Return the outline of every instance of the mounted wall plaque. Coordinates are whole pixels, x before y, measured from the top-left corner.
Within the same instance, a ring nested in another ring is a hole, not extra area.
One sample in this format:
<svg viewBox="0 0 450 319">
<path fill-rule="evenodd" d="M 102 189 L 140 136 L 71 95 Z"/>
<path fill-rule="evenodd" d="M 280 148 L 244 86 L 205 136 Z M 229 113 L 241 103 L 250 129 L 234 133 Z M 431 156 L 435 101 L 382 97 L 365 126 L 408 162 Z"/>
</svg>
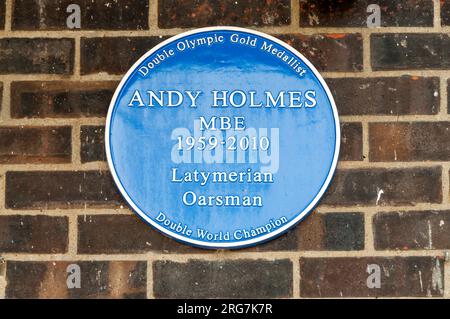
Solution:
<svg viewBox="0 0 450 319">
<path fill-rule="evenodd" d="M 246 29 L 231 27 L 215 27 L 199 29 L 181 34 L 164 41 L 146 54 L 128 71 L 114 94 L 108 113 L 106 128 L 106 151 L 109 165 L 116 184 L 126 200 L 141 218 L 163 233 L 177 240 L 196 246 L 208 248 L 236 248 L 254 245 L 274 238 L 287 231 L 311 212 L 330 184 L 338 159 L 340 140 L 339 120 L 331 93 L 320 74 L 305 57 L 285 43 L 269 35 Z"/>
</svg>

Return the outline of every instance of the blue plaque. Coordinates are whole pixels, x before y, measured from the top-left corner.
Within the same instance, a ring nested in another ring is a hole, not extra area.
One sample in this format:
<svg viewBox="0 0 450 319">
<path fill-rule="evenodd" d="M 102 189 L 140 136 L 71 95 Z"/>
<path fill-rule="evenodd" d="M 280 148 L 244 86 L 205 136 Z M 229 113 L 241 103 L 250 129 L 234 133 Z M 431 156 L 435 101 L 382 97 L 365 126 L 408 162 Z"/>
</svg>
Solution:
<svg viewBox="0 0 450 319">
<path fill-rule="evenodd" d="M 340 133 L 338 115 L 331 93 L 322 77 L 310 62 L 291 46 L 271 36 L 251 30 L 232 27 L 215 27 L 193 30 L 168 39 L 148 52 L 128 71 L 115 92 L 108 112 L 106 128 L 106 153 L 113 177 L 122 195 L 141 218 L 163 233 L 177 240 L 204 248 L 236 248 L 254 245 L 274 238 L 287 231 L 311 212 L 329 186 L 337 164 L 340 142 Z"/>
</svg>

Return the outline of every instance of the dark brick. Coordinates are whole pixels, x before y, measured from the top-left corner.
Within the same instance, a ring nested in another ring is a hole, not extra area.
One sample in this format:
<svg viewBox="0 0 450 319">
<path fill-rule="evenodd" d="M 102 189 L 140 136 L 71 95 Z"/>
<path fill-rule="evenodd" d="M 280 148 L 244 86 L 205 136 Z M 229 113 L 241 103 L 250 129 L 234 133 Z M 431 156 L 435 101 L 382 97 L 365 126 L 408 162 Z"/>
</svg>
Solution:
<svg viewBox="0 0 450 319">
<path fill-rule="evenodd" d="M 442 0 L 440 1 L 441 7 L 441 22 L 442 26 L 449 26 L 450 24 L 450 1 L 448 0 Z"/>
<path fill-rule="evenodd" d="M 298 225 L 284 234 L 276 238 L 255 246 L 253 246 L 243 249 L 239 248 L 235 251 L 244 253 L 249 252 L 258 252 L 281 251 L 297 251 L 299 246 L 299 233 L 301 228 Z"/>
<path fill-rule="evenodd" d="M 320 34 L 314 35 L 288 34 L 286 35 L 275 35 L 279 38 L 295 48 L 307 58 L 320 71 L 346 71 L 351 72 L 363 70 L 362 39 L 361 34 Z"/>
<path fill-rule="evenodd" d="M 326 233 L 325 242 L 325 250 L 359 250 L 364 249 L 364 215 L 357 213 L 330 213 L 324 215 L 325 233 Z"/>
<path fill-rule="evenodd" d="M 6 172 L 6 183 L 5 202 L 7 208 L 18 209 L 42 209 L 65 208 L 102 207 L 116 207 L 123 203 L 122 197 L 119 194 L 109 172 L 103 171 L 55 171 L 51 172 L 41 171 L 36 171 L 22 172 Z"/>
<path fill-rule="evenodd" d="M 366 206 L 383 205 L 413 205 L 417 203 L 441 203 L 442 199 L 442 192 L 441 167 L 424 168 L 384 169 L 383 168 L 363 169 L 347 169 L 337 170 L 332 183 L 322 203 L 328 205 L 362 205 Z"/>
<path fill-rule="evenodd" d="M 6 4 L 6 0 L 0 0 L 0 29 L 2 29 L 2 31 L 5 27 L 5 22 Z"/>
<path fill-rule="evenodd" d="M 380 250 L 387 249 L 399 249 L 403 250 L 416 249 L 446 249 L 450 248 L 450 211 L 416 211 L 412 212 L 404 212 L 378 213 L 374 218 L 374 226 L 375 248 Z"/>
<path fill-rule="evenodd" d="M 309 216 L 297 226 L 297 230 L 299 239 L 299 250 L 312 250 L 321 251 L 325 250 L 338 251 L 343 251 L 360 250 L 364 249 L 364 218 L 362 214 L 358 213 L 314 213 Z"/>
<path fill-rule="evenodd" d="M 111 254 L 142 253 L 150 251 L 165 252 L 165 253 L 180 252 L 198 253 L 205 250 L 198 249 L 179 243 L 172 239 L 161 234 L 134 215 L 86 215 L 78 217 L 78 253 L 83 254 Z"/>
<path fill-rule="evenodd" d="M 46 38 L 4 38 L 0 40 L 0 74 L 8 74 L 12 73 L 31 74 L 35 73 L 46 74 L 72 74 L 74 66 L 74 39 L 62 38 L 58 39 Z"/>
<path fill-rule="evenodd" d="M 33 262 L 11 261 L 7 263 L 7 277 L 6 298 L 16 298 L 20 299 L 27 298 L 76 298 L 146 298 L 146 263 L 139 261 L 75 261 Z M 81 288 L 76 288 L 68 289 L 67 284 L 67 280 L 69 275 L 68 266 L 73 264 L 79 265 L 81 274 Z"/>
<path fill-rule="evenodd" d="M 447 113 L 450 114 L 450 78 L 447 82 L 447 104 L 448 108 L 447 109 Z"/>
<path fill-rule="evenodd" d="M 429 27 L 433 26 L 433 1 L 431 0 L 364 0 L 347 1 L 325 0 L 300 0 L 300 25 L 303 27 L 309 27 L 313 26 L 322 27 L 367 27 L 367 19 L 371 13 L 367 13 L 367 9 L 370 4 L 376 4 L 380 6 L 381 12 L 381 27 L 397 26 L 401 27 L 416 26 Z"/>
<path fill-rule="evenodd" d="M 300 258 L 300 291 L 302 297 L 429 297 L 443 296 L 444 261 L 438 258 L 430 257 L 394 257 L 390 258 L 380 257 L 346 258 Z M 367 281 L 371 282 L 372 277 L 368 278 L 374 271 L 368 265 L 379 265 L 381 284 L 381 288 L 368 288 Z"/>
<path fill-rule="evenodd" d="M 117 86 L 117 82 L 92 82 L 88 81 L 84 82 L 60 81 L 42 82 L 38 81 L 11 82 L 11 117 L 16 118 L 68 118 L 91 117 L 105 117 L 112 97 Z"/>
<path fill-rule="evenodd" d="M 160 234 L 136 216 L 132 215 L 86 215 L 78 217 L 78 254 L 112 254 L 143 253 L 151 251 L 167 253 L 213 253 L 217 250 L 206 250 L 191 247 Z M 358 213 L 331 213 L 329 214 L 313 214 L 286 234 L 261 245 L 249 248 L 236 250 L 238 252 L 290 251 L 303 250 L 360 250 L 364 248 L 364 217 Z"/>
<path fill-rule="evenodd" d="M 362 148 L 362 123 L 341 123 L 341 141 L 340 160 L 345 161 L 360 161 L 363 159 Z"/>
<path fill-rule="evenodd" d="M 100 30 L 104 29 L 121 30 L 137 30 L 148 29 L 148 1 L 136 0 L 123 0 L 119 1 L 101 0 L 79 0 L 75 1 L 71 0 L 15 0 L 14 3 L 12 23 L 12 29 L 17 30 L 62 30 L 69 29 L 66 22 L 71 13 L 67 13 L 67 9 L 70 4 L 76 4 L 80 6 L 81 12 L 81 30 Z"/>
<path fill-rule="evenodd" d="M 393 123 L 370 123 L 369 127 L 370 145 L 370 160 L 375 162 L 392 161 L 447 161 L 450 157 L 450 122 L 397 122 Z"/>
<path fill-rule="evenodd" d="M 416 115 L 423 114 L 438 114 L 440 106 L 440 85 L 439 78 L 435 77 L 419 77 L 403 76 L 401 77 L 363 78 L 328 78 L 326 81 L 330 88 L 335 99 L 339 115 L 405 115 L 412 114 Z"/>
<path fill-rule="evenodd" d="M 323 251 L 327 250 L 336 251 L 343 251 L 360 250 L 364 249 L 364 217 L 359 213 L 318 213 L 313 212 L 308 217 L 282 236 L 261 245 L 249 248 L 239 250 L 239 252 L 289 251 Z"/>
<path fill-rule="evenodd" d="M 114 254 L 137 253 L 143 253 L 151 251 L 167 253 L 213 253 L 218 250 L 210 250 L 195 248 L 177 241 L 161 234 L 134 215 L 85 215 L 78 218 L 78 253 L 83 254 Z M 240 252 L 255 251 L 295 251 L 298 247 L 297 231 L 294 229 L 276 239 L 260 245 L 242 250 L 243 249 L 236 250 Z"/>
<path fill-rule="evenodd" d="M 418 34 L 409 33 L 407 34 L 371 34 L 371 50 L 372 68 L 375 70 L 387 70 L 446 69 L 450 69 L 450 36 L 447 34 Z"/>
<path fill-rule="evenodd" d="M 67 217 L 33 216 L 14 215 L 10 216 L 0 216 L 0 252 L 9 253 L 64 253 L 67 251 L 68 239 L 68 221 Z"/>
<path fill-rule="evenodd" d="M 80 156 L 81 154 L 81 162 L 83 163 L 97 161 L 105 161 L 106 159 L 105 147 L 104 140 L 105 130 L 104 126 L 82 126 L 80 135 L 81 145 Z"/>
<path fill-rule="evenodd" d="M 247 26 L 276 26 L 289 25 L 291 21 L 290 13 L 291 9 L 289 0 L 280 0 L 276 1 L 266 0 L 243 0 L 239 1 L 229 0 L 159 0 L 158 4 L 159 14 L 158 24 L 160 28 L 185 28 L 224 25 Z"/>
<path fill-rule="evenodd" d="M 212 261 L 190 260 L 185 263 L 181 263 L 169 261 L 157 261 L 153 263 L 154 294 L 156 298 L 284 298 L 292 296 L 292 277 L 293 273 L 291 261 L 285 259 L 281 260 L 242 260 Z"/>
<path fill-rule="evenodd" d="M 67 163 L 71 162 L 71 127 L 27 127 L 19 126 L 17 127 L 0 127 L 0 163 L 4 164 L 15 163 Z"/>
<path fill-rule="evenodd" d="M 121 37 L 81 38 L 81 75 L 104 72 L 111 74 L 123 74 L 142 56 L 148 51 L 161 42 L 167 37 L 150 36 L 148 37 Z"/>
</svg>

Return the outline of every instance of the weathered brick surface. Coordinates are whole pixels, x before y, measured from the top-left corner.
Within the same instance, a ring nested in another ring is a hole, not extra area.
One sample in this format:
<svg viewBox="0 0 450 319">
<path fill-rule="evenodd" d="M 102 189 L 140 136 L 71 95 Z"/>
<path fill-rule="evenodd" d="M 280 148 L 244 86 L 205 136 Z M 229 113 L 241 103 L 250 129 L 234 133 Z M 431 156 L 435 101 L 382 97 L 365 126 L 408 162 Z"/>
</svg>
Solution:
<svg viewBox="0 0 450 319">
<path fill-rule="evenodd" d="M 79 82 L 71 81 L 27 81 L 23 82 L 11 82 L 11 117 L 16 118 L 67 118 L 90 117 L 105 117 L 112 97 L 118 83 L 113 81 L 98 82 L 88 81 Z"/>
<path fill-rule="evenodd" d="M 0 29 L 2 29 L 3 30 L 5 26 L 5 22 L 6 4 L 6 0 L 0 0 Z"/>
<path fill-rule="evenodd" d="M 356 0 L 348 1 L 308 0 L 217 0 L 94 0 L 0 0 L 0 123 L 0 199 L 0 255 L 7 260 L 7 267 L 0 266 L 0 296 L 4 295 L 2 275 L 6 274 L 6 298 L 144 298 L 148 295 L 160 298 L 191 298 L 246 297 L 251 298 L 330 297 L 447 297 L 443 259 L 437 256 L 450 249 L 449 172 L 450 150 L 449 144 L 450 84 L 447 72 L 450 68 L 450 2 L 432 0 Z M 316 210 L 295 227 L 276 239 L 257 246 L 234 250 L 205 250 L 180 243 L 157 232 L 128 210 L 115 210 L 127 207 L 108 172 L 104 147 L 105 119 L 110 102 L 121 76 L 144 54 L 179 30 L 214 25 L 242 26 L 269 33 L 293 46 L 309 59 L 324 76 L 333 94 L 341 120 L 341 147 L 339 168 L 329 189 Z M 66 9 L 69 4 L 79 4 L 81 11 L 81 30 L 68 30 Z M 381 10 L 381 29 L 367 28 L 367 7 L 377 3 Z M 81 266 L 81 288 L 69 289 L 67 267 L 72 264 Z M 380 288 L 375 287 L 374 269 L 380 271 Z M 443 29 L 434 24 L 438 11 Z M 300 265 L 291 258 L 301 255 Z M 147 279 L 147 263 L 152 275 Z"/>
<path fill-rule="evenodd" d="M 368 6 L 372 4 L 376 4 L 380 6 L 381 12 L 381 27 L 399 26 L 403 27 L 416 26 L 430 27 L 433 26 L 433 0 L 398 0 L 394 1 L 388 0 L 379 0 L 375 1 L 369 0 L 344 1 L 322 0 L 300 0 L 300 26 L 305 27 L 317 26 L 318 27 L 367 27 L 367 18 L 370 14 L 367 11 Z"/>
<path fill-rule="evenodd" d="M 413 211 L 411 212 L 378 213 L 374 218 L 374 226 L 375 248 L 380 250 L 385 249 L 399 249 L 403 250 L 416 249 L 446 249 L 450 248 L 450 211 Z"/>
<path fill-rule="evenodd" d="M 286 251 L 295 251 L 299 249 L 299 229 L 292 229 L 284 234 L 279 236 L 276 240 L 271 240 L 256 246 L 233 250 L 239 252 L 244 253 L 244 257 L 246 252 L 255 252 Z"/>
<path fill-rule="evenodd" d="M 397 122 L 395 123 L 371 123 L 369 127 L 370 145 L 370 152 L 369 156 L 371 161 L 447 161 L 450 157 L 450 122 Z"/>
<path fill-rule="evenodd" d="M 431 167 L 429 168 L 380 169 L 382 168 L 364 169 L 345 169 L 337 170 L 332 183 L 325 197 L 322 201 L 322 204 L 333 205 L 362 205 L 366 206 L 385 205 L 413 205 L 419 203 L 440 203 L 442 199 L 441 167 Z"/>
<path fill-rule="evenodd" d="M 137 216 L 133 215 L 83 215 L 78 217 L 78 252 L 84 254 L 114 254 L 154 252 L 165 253 L 205 253 L 210 252 L 214 254 L 215 250 L 204 250 L 180 243 L 154 230 Z M 297 249 L 299 245 L 298 231 L 294 230 L 274 241 L 271 241 L 256 247 L 249 248 L 243 251 L 279 251 L 288 250 L 292 251 Z M 323 248 L 323 244 L 315 243 L 318 245 Z"/>
<path fill-rule="evenodd" d="M 367 7 L 372 4 L 376 4 L 380 6 L 381 12 L 381 27 L 388 27 L 394 26 L 404 27 L 418 26 L 425 27 L 429 27 L 433 26 L 433 0 L 398 0 L 394 1 L 386 0 L 379 0 L 375 1 L 367 0 L 345 1 L 321 0 L 300 0 L 300 27 L 367 27 L 367 17 L 371 14 L 367 12 Z"/>
<path fill-rule="evenodd" d="M 446 34 L 407 33 L 409 34 L 371 34 L 371 48 L 372 68 L 375 70 L 397 70 L 438 69 L 450 69 L 450 36 Z"/>
<path fill-rule="evenodd" d="M 97 161 L 105 161 L 106 157 L 104 140 L 105 134 L 105 126 L 82 126 L 80 134 L 81 145 L 80 154 L 82 163 Z"/>
<path fill-rule="evenodd" d="M 444 268 L 444 263 L 442 259 L 430 257 L 398 257 L 394 258 L 372 257 L 365 258 L 300 258 L 300 267 L 301 284 L 300 291 L 302 297 L 396 297 L 402 296 L 419 297 L 442 297 L 444 286 L 443 280 Z M 368 268 L 369 264 L 379 268 L 381 283 L 380 288 L 368 288 L 367 281 L 372 282 L 368 275 L 373 274 L 372 268 Z"/>
<path fill-rule="evenodd" d="M 363 215 L 356 213 L 331 213 L 329 214 L 325 214 L 323 218 L 324 222 L 326 238 L 325 236 L 324 250 L 360 250 L 364 248 L 364 219 Z"/>
<path fill-rule="evenodd" d="M 79 261 L 34 262 L 10 261 L 7 265 L 7 277 L 6 298 L 146 298 L 146 263 L 139 261 Z M 75 288 L 69 289 L 66 282 L 68 278 L 68 269 L 69 265 L 77 265 L 80 267 L 81 281 L 80 288 Z"/>
<path fill-rule="evenodd" d="M 313 213 L 297 227 L 297 231 L 299 243 L 298 250 L 315 250 L 320 251 L 324 250 L 337 251 L 343 251 L 360 250 L 364 249 L 364 218 L 362 214 L 358 213 L 326 213 L 328 214 Z"/>
<path fill-rule="evenodd" d="M 328 78 L 326 81 L 330 88 L 335 99 L 339 115 L 417 115 L 438 114 L 440 107 L 440 97 L 439 78 L 433 77 L 401 76 L 401 77 L 361 78 Z"/>
<path fill-rule="evenodd" d="M 214 261 L 190 260 L 185 263 L 181 263 L 169 261 L 157 261 L 153 263 L 154 294 L 156 298 L 275 298 L 284 298 L 292 296 L 292 262 L 286 259 L 278 260 L 242 260 Z"/>
<path fill-rule="evenodd" d="M 276 26 L 289 25 L 291 20 L 290 4 L 290 0 L 280 0 L 276 1 L 264 0 L 245 0 L 241 1 L 221 0 L 158 0 L 159 14 L 158 26 L 161 28 L 199 27 L 221 25 L 233 25 L 253 27 L 258 26 Z"/>
<path fill-rule="evenodd" d="M 13 163 L 67 163 L 71 161 L 71 127 L 66 126 L 62 127 L 21 127 L 0 127 L 0 163 L 8 164 Z"/>
<path fill-rule="evenodd" d="M 96 254 L 141 253 L 150 251 L 167 252 L 198 252 L 203 250 L 192 248 L 186 245 L 180 244 L 150 228 L 151 227 L 134 215 L 85 215 L 78 217 L 78 253 L 83 254 Z"/>
<path fill-rule="evenodd" d="M 105 72 L 111 74 L 123 74 L 142 56 L 156 45 L 163 41 L 166 37 L 151 36 L 149 37 L 121 37 L 81 38 L 81 74 L 88 74 Z"/>
<path fill-rule="evenodd" d="M 78 254 L 115 254 L 155 252 L 166 253 L 202 253 L 207 251 L 179 243 L 153 230 L 143 221 L 133 215 L 83 215 L 78 217 Z M 246 252 L 312 250 L 320 251 L 325 250 L 339 251 L 350 250 L 360 250 L 364 248 L 364 219 L 361 213 L 331 213 L 325 214 L 313 213 L 296 228 L 277 239 L 255 247 L 245 249 L 239 251 Z"/>
<path fill-rule="evenodd" d="M 31 74 L 35 73 L 42 74 L 72 74 L 74 66 L 74 39 L 64 38 L 53 39 L 51 38 L 0 38 L 0 74 L 9 74 L 13 73 L 26 74 Z"/>
<path fill-rule="evenodd" d="M 348 72 L 361 71 L 363 62 L 362 47 L 362 38 L 360 34 L 319 34 L 310 36 L 299 34 L 288 34 L 286 35 L 275 35 L 280 39 L 284 41 L 295 48 L 305 56 L 309 60 L 310 60 L 319 71 L 346 71 Z"/>
<path fill-rule="evenodd" d="M 0 216 L 0 253 L 34 253 L 64 253 L 67 251 L 68 239 L 68 221 L 67 217 L 52 217 L 41 215 L 36 216 L 20 215 L 11 215 L 9 216 Z"/>
<path fill-rule="evenodd" d="M 6 172 L 6 186 L 5 203 L 8 208 L 17 209 L 43 209 L 66 208 L 93 207 L 118 207 L 123 203 L 121 195 L 119 195 L 111 176 L 107 171 L 55 171 L 51 172 L 45 171 L 36 171 L 30 172 L 20 171 Z"/>
<path fill-rule="evenodd" d="M 448 0 L 442 0 L 440 1 L 441 7 L 441 24 L 444 26 L 449 26 L 450 24 L 450 1 Z"/>
<path fill-rule="evenodd" d="M 450 105 L 450 78 L 447 82 L 447 106 Z M 448 108 L 447 111 L 448 114 L 450 114 L 450 108 Z"/>
<path fill-rule="evenodd" d="M 67 12 L 67 8 L 72 4 L 76 4 L 80 6 L 81 20 L 81 29 L 86 30 L 100 30 L 104 29 L 123 30 L 137 30 L 148 29 L 148 2 L 140 0 L 123 0 L 119 1 L 101 0 L 92 1 L 90 0 L 80 0 L 76 1 L 70 0 L 15 0 L 13 9 L 12 28 L 15 30 L 64 30 L 68 29 L 66 21 L 73 11 Z"/>
<path fill-rule="evenodd" d="M 362 123 L 341 123 L 341 143 L 340 160 L 347 161 L 360 161 L 363 159 L 362 148 Z"/>
</svg>

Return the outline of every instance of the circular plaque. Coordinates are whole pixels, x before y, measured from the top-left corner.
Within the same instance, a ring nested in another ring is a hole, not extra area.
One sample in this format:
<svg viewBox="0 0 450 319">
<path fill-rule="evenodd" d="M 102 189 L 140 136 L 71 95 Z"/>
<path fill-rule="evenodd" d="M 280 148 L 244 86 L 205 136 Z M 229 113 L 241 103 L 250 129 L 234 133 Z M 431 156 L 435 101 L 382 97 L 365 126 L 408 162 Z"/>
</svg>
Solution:
<svg viewBox="0 0 450 319">
<path fill-rule="evenodd" d="M 331 93 L 322 77 L 309 61 L 289 45 L 271 36 L 247 29 L 231 27 L 200 28 L 165 40 L 146 54 L 128 71 L 115 92 L 108 113 L 106 127 L 106 153 L 113 177 L 122 195 L 141 218 L 163 233 L 177 240 L 196 246 L 208 248 L 236 248 L 254 245 L 279 236 L 304 218 L 316 205 L 329 185 L 336 167 L 339 152 L 340 134 L 338 115 Z"/>
</svg>

